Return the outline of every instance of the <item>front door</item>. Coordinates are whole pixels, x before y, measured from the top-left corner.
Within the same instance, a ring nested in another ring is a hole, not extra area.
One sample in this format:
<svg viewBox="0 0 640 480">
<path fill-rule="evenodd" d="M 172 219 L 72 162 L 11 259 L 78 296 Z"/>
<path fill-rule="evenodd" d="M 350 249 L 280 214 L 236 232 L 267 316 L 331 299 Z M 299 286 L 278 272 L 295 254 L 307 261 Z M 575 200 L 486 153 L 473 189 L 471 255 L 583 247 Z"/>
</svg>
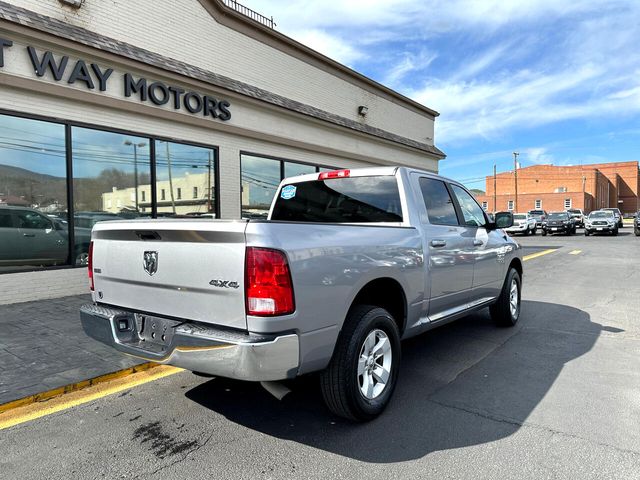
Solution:
<svg viewBox="0 0 640 480">
<path fill-rule="evenodd" d="M 20 254 L 25 264 L 32 265 L 61 264 L 65 262 L 67 257 L 67 240 L 54 228 L 53 223 L 50 219 L 39 213 L 32 210 L 15 210 L 15 220 L 19 228 Z"/>
<path fill-rule="evenodd" d="M 499 295 L 505 271 L 504 263 L 506 243 L 506 234 L 501 230 L 487 228 L 487 221 L 483 210 L 471 195 L 464 189 L 457 185 L 452 185 L 452 190 L 461 212 L 465 229 L 465 234 L 473 238 L 473 253 L 475 258 L 473 280 L 473 287 L 470 298 L 472 303 L 482 303 L 495 298 Z"/>
</svg>

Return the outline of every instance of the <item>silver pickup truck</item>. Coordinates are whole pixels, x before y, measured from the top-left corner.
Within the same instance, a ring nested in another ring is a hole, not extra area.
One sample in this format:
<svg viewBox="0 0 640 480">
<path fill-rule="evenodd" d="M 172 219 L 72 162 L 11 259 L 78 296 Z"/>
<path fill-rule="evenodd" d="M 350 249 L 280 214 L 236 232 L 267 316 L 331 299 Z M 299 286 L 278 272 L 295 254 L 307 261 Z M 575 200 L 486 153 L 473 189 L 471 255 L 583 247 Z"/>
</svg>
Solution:
<svg viewBox="0 0 640 480">
<path fill-rule="evenodd" d="M 267 219 L 255 221 L 166 219 L 101 222 L 94 226 L 90 251 L 89 272 L 93 303 L 81 307 L 82 326 L 88 335 L 125 353 L 148 360 L 178 366 L 195 372 L 252 381 L 277 381 L 319 371 L 322 394 L 331 412 L 358 421 L 373 419 L 386 407 L 399 377 L 401 341 L 487 306 L 498 325 L 513 326 L 519 318 L 523 267 L 520 246 L 503 231 L 514 222 L 510 212 L 499 213 L 493 223 L 463 185 L 433 174 L 404 167 L 384 167 L 317 173 L 285 179 L 278 188 Z"/>
</svg>

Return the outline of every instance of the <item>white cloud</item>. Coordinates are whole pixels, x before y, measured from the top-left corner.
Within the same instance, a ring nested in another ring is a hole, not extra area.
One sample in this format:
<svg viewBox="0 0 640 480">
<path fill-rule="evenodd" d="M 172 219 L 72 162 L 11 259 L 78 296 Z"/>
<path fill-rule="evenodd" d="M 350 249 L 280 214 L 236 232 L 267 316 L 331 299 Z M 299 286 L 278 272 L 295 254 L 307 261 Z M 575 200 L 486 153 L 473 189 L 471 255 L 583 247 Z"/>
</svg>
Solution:
<svg viewBox="0 0 640 480">
<path fill-rule="evenodd" d="M 315 29 L 310 30 L 304 30 L 296 31 L 295 35 L 298 40 L 305 45 L 337 61 L 346 65 L 351 66 L 355 61 L 364 59 L 367 54 L 356 48 L 349 42 L 321 30 Z"/>
<path fill-rule="evenodd" d="M 444 146 L 468 143 L 478 138 L 497 139 L 519 129 L 524 130 L 561 121 L 640 115 L 640 49 L 640 30 L 636 27 L 640 12 L 640 0 L 543 0 L 529 1 L 477 0 L 355 0 L 348 2 L 333 0 L 293 0 L 285 5 L 274 0 L 244 0 L 247 6 L 277 20 L 278 30 L 349 66 L 371 60 L 377 61 L 378 80 L 440 112 L 436 125 L 436 142 Z"/>
</svg>

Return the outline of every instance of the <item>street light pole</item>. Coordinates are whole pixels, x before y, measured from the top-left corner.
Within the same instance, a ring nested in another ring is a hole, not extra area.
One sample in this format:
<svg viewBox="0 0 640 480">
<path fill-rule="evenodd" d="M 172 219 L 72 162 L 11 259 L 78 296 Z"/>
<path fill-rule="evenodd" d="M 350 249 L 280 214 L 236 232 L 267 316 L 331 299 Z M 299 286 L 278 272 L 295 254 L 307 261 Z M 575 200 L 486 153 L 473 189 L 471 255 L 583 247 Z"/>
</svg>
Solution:
<svg viewBox="0 0 640 480">
<path fill-rule="evenodd" d="M 139 213 L 138 189 L 138 172 L 137 151 L 138 146 L 141 148 L 147 145 L 143 142 L 137 143 L 137 144 L 129 140 L 125 140 L 124 145 L 133 146 L 134 156 L 134 177 L 135 193 L 134 191 L 135 197 L 135 210 Z"/>
<path fill-rule="evenodd" d="M 496 191 L 497 184 L 497 180 L 496 165 L 494 162 L 493 171 L 493 195 L 494 207 L 493 211 L 497 213 L 497 189 Z"/>
<path fill-rule="evenodd" d="M 518 171 L 517 159 L 519 155 L 519 152 L 513 152 L 514 160 L 514 172 L 515 194 L 515 198 L 514 211 L 518 213 L 518 190 L 517 169 Z"/>
</svg>

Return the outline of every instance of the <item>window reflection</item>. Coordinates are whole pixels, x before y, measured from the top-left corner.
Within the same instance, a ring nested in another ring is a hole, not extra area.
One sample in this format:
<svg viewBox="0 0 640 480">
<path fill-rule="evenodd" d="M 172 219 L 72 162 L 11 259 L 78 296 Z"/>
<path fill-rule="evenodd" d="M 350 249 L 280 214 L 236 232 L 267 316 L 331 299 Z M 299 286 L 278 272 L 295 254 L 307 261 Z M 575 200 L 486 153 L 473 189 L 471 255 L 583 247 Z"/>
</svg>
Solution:
<svg viewBox="0 0 640 480">
<path fill-rule="evenodd" d="M 304 174 L 315 173 L 317 168 L 313 165 L 309 165 L 290 162 L 284 162 L 284 167 L 285 173 L 284 171 L 285 178 Z"/>
<path fill-rule="evenodd" d="M 186 215 L 193 216 L 215 216 L 216 207 L 215 186 L 215 149 L 163 141 L 157 141 L 156 146 L 156 169 L 158 200 L 158 216 Z"/>
<path fill-rule="evenodd" d="M 69 249 L 66 235 L 54 228 L 54 218 L 63 222 L 67 215 L 67 191 L 64 125 L 29 119 L 0 115 L 0 271 L 51 265 L 59 265 L 67 262 Z"/>
<path fill-rule="evenodd" d="M 276 160 L 247 155 L 242 155 L 241 160 L 242 194 L 242 218 L 266 218 L 274 195 L 281 178 L 280 167 L 281 162 Z"/>
</svg>

